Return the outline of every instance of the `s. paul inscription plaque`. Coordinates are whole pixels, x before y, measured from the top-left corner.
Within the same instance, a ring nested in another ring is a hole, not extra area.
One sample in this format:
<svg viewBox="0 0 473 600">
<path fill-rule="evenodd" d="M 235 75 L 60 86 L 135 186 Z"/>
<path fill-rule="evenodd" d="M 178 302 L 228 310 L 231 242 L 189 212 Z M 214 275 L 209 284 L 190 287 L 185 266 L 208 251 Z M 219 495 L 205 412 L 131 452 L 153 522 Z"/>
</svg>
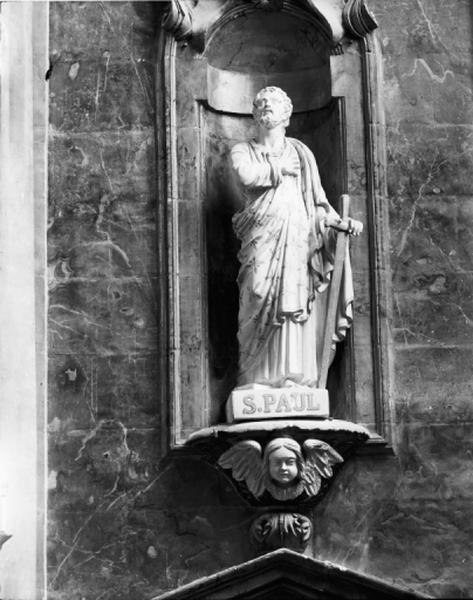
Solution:
<svg viewBox="0 0 473 600">
<path fill-rule="evenodd" d="M 261 386 L 261 389 L 239 389 L 233 391 L 227 403 L 227 422 L 281 418 L 296 418 L 300 417 L 311 418 L 325 418 L 329 416 L 329 398 L 327 389 L 303 387 L 305 386 L 278 388 L 269 388 Z"/>
</svg>

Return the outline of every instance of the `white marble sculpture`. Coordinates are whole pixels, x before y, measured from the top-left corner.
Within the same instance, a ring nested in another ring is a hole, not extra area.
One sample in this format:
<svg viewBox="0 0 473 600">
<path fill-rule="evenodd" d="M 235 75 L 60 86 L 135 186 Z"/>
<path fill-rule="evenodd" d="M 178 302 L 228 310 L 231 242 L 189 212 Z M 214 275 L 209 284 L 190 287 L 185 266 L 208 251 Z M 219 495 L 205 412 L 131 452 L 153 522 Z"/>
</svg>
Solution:
<svg viewBox="0 0 473 600">
<path fill-rule="evenodd" d="M 313 154 L 301 141 L 284 136 L 292 111 L 291 99 L 280 88 L 266 87 L 255 97 L 253 115 L 259 130 L 256 140 L 237 144 L 231 151 L 231 163 L 243 207 L 233 218 L 234 231 L 242 244 L 238 258 L 241 264 L 238 279 L 240 293 L 238 338 L 240 351 L 238 386 L 264 385 L 276 388 L 294 385 L 317 387 L 321 358 L 328 293 L 334 264 L 336 229 L 342 220 L 326 199 Z M 345 258 L 333 340 L 341 341 L 352 321 L 353 286 L 348 251 Z M 363 230 L 361 222 L 350 219 L 347 224 L 348 234 L 357 235 Z"/>
</svg>

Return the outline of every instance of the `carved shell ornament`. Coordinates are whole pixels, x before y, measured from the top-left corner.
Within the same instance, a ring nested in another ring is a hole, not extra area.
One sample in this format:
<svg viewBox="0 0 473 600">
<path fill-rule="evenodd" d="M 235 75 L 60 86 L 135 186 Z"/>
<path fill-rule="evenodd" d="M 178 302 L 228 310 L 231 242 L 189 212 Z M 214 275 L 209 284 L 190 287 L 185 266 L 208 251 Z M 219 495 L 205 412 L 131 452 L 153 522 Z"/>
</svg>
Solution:
<svg viewBox="0 0 473 600">
<path fill-rule="evenodd" d="M 263 453 L 261 445 L 252 439 L 238 442 L 222 454 L 218 462 L 219 466 L 225 469 L 231 469 L 233 478 L 237 481 L 244 481 L 248 489 L 255 498 L 260 498 L 267 490 L 274 499 L 282 501 L 292 500 L 305 493 L 309 498 L 317 495 L 320 489 L 323 478 L 329 479 L 333 474 L 332 466 L 343 462 L 343 458 L 328 443 L 315 439 L 307 439 L 302 446 L 295 440 L 289 437 L 280 437 L 270 441 L 266 446 Z"/>
</svg>

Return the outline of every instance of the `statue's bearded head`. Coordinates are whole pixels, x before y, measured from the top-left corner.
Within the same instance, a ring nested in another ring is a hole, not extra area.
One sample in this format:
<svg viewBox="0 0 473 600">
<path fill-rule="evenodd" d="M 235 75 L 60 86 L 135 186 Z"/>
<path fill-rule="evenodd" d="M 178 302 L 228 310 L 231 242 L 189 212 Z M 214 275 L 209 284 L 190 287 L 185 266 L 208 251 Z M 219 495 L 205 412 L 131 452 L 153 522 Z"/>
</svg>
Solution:
<svg viewBox="0 0 473 600">
<path fill-rule="evenodd" d="M 293 107 L 292 103 L 288 95 L 280 88 L 273 86 L 269 86 L 259 91 L 254 100 L 253 105 L 253 115 L 256 122 L 261 126 L 267 129 L 272 129 L 281 124 L 287 127 L 289 123 L 289 119 L 292 113 Z"/>
</svg>

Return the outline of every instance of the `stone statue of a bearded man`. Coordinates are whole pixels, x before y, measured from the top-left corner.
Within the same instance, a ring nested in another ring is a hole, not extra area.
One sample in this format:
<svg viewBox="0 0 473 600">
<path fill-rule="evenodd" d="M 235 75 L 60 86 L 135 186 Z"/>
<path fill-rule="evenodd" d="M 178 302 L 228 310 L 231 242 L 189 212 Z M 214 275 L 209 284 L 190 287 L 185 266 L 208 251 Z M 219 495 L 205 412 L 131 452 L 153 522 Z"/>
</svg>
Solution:
<svg viewBox="0 0 473 600">
<path fill-rule="evenodd" d="M 238 338 L 240 351 L 238 386 L 256 384 L 274 387 L 301 385 L 312 387 L 317 386 L 320 365 L 327 298 L 334 262 L 336 234 L 334 228 L 342 220 L 329 203 L 322 188 L 316 162 L 312 152 L 300 141 L 284 136 L 292 111 L 292 103 L 284 91 L 276 87 L 267 87 L 259 92 L 254 101 L 253 115 L 258 127 L 257 140 L 237 144 L 231 151 L 231 164 L 245 206 L 233 218 L 234 230 L 242 245 L 238 257 L 241 264 L 238 279 L 240 293 Z M 334 338 L 334 342 L 343 339 L 352 319 L 353 287 L 348 253 L 345 260 Z M 349 234 L 358 235 L 362 229 L 361 222 L 349 220 Z"/>
</svg>

